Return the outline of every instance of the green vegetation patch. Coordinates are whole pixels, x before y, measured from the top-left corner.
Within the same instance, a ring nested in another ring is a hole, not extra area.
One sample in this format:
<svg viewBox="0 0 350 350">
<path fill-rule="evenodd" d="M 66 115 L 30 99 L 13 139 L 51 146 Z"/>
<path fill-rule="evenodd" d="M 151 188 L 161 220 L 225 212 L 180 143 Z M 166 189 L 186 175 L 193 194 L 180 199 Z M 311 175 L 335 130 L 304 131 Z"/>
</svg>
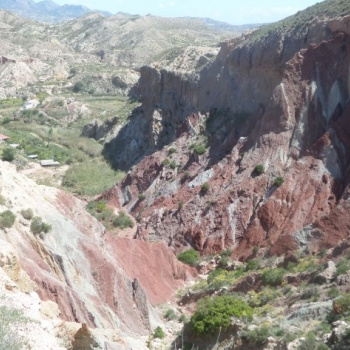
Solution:
<svg viewBox="0 0 350 350">
<path fill-rule="evenodd" d="M 189 249 L 177 255 L 178 260 L 190 266 L 194 266 L 198 265 L 200 257 L 200 255 L 197 251 L 193 249 Z"/>
<path fill-rule="evenodd" d="M 283 280 L 283 278 L 286 272 L 286 270 L 282 268 L 270 268 L 263 271 L 261 278 L 262 277 L 263 285 L 277 286 L 281 285 Z"/>
<path fill-rule="evenodd" d="M 79 195 L 86 195 L 91 196 L 99 194 L 111 188 L 125 176 L 123 172 L 113 170 L 106 162 L 100 161 L 85 161 L 78 164 L 73 164 L 67 171 L 63 179 L 62 184 L 65 188 Z"/>
<path fill-rule="evenodd" d="M 196 334 L 203 335 L 210 333 L 212 334 L 221 328 L 227 328 L 230 324 L 231 317 L 236 317 L 242 319 L 251 319 L 253 315 L 253 309 L 243 300 L 234 296 L 223 295 L 225 296 L 219 296 L 212 298 L 208 297 L 198 303 L 198 307 L 196 313 L 191 317 L 190 324 L 191 328 Z"/>
<path fill-rule="evenodd" d="M 37 216 L 38 217 L 34 217 L 31 223 L 30 228 L 31 232 L 35 233 L 33 234 L 47 233 L 50 231 L 51 231 L 52 227 L 50 224 L 43 222 L 42 218 Z"/>
<path fill-rule="evenodd" d="M 134 227 L 134 223 L 132 220 L 125 212 L 121 211 L 120 211 L 119 215 L 113 220 L 113 226 L 117 227 L 121 229 L 129 228 L 133 228 Z"/>
<path fill-rule="evenodd" d="M 0 228 L 11 228 L 13 225 L 15 221 L 16 216 L 15 215 L 12 211 L 8 210 L 3 211 L 5 212 L 0 213 Z"/>
</svg>

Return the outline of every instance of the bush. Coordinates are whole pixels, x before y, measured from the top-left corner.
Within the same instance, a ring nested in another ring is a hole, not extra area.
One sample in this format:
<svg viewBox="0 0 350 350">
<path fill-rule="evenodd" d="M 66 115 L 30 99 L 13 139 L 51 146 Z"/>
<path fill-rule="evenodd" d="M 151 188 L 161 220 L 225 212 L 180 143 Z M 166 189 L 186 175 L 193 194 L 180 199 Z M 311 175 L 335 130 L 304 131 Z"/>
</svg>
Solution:
<svg viewBox="0 0 350 350">
<path fill-rule="evenodd" d="M 5 161 L 12 162 L 14 160 L 15 156 L 15 150 L 12 148 L 5 148 L 3 151 L 2 156 L 2 160 Z"/>
<path fill-rule="evenodd" d="M 207 297 L 203 300 L 199 301 L 197 310 L 191 318 L 190 323 L 192 330 L 196 333 L 202 335 L 209 333 L 213 333 L 221 328 L 226 328 L 230 325 L 231 317 L 251 319 L 253 315 L 253 309 L 244 301 L 233 296 L 223 295 L 225 296 L 218 296 L 213 298 Z"/>
<path fill-rule="evenodd" d="M 189 171 L 185 171 L 187 172 L 184 172 L 184 174 L 182 178 L 183 181 L 185 181 L 189 179 L 190 179 L 191 176 Z"/>
<path fill-rule="evenodd" d="M 222 257 L 219 262 L 220 263 L 218 263 L 220 267 L 225 268 L 229 265 L 229 261 L 230 261 L 228 257 Z"/>
<path fill-rule="evenodd" d="M 177 151 L 174 147 L 171 147 L 171 149 L 170 147 L 168 151 L 169 155 L 170 155 L 178 152 Z"/>
<path fill-rule="evenodd" d="M 138 198 L 141 202 L 142 201 L 146 199 L 146 195 L 144 194 L 139 194 Z"/>
<path fill-rule="evenodd" d="M 189 249 L 177 255 L 178 260 L 190 266 L 196 266 L 198 263 L 200 258 L 200 254 L 195 250 L 193 249 Z"/>
<path fill-rule="evenodd" d="M 208 184 L 207 182 L 203 184 L 201 190 L 201 191 L 203 194 L 207 194 L 209 191 L 210 187 L 209 182 Z"/>
<path fill-rule="evenodd" d="M 165 336 L 165 334 L 163 330 L 159 325 L 155 330 L 153 334 L 153 337 L 156 338 L 163 339 Z"/>
<path fill-rule="evenodd" d="M 172 161 L 170 164 L 170 168 L 174 170 L 176 169 L 177 165 L 175 161 Z"/>
<path fill-rule="evenodd" d="M 0 227 L 3 228 L 11 228 L 13 225 L 15 221 L 15 215 L 12 211 L 8 210 L 6 210 L 0 214 Z"/>
<path fill-rule="evenodd" d="M 23 217 L 24 218 L 27 220 L 31 220 L 33 217 L 33 210 L 31 209 L 27 209 L 25 210 L 21 210 L 21 214 Z"/>
<path fill-rule="evenodd" d="M 205 145 L 201 144 L 196 144 L 198 145 L 194 145 L 193 149 L 195 150 L 193 151 L 199 155 L 203 155 L 206 151 L 206 149 Z"/>
<path fill-rule="evenodd" d="M 283 177 L 278 177 L 274 179 L 274 185 L 278 187 L 282 185 L 284 182 L 284 181 Z"/>
<path fill-rule="evenodd" d="M 181 200 L 178 204 L 178 209 L 181 210 L 183 208 L 184 204 L 183 200 L 182 202 Z"/>
<path fill-rule="evenodd" d="M 6 201 L 5 197 L 4 196 L 0 194 L 0 205 L 5 205 Z"/>
<path fill-rule="evenodd" d="M 246 265 L 245 270 L 248 271 L 258 270 L 260 267 L 260 265 L 258 261 L 254 259 L 250 259 L 252 260 L 248 260 Z"/>
<path fill-rule="evenodd" d="M 164 314 L 164 318 L 166 318 L 168 320 L 173 320 L 177 319 L 177 318 L 176 314 L 174 310 L 169 308 L 169 309 L 166 310 Z"/>
<path fill-rule="evenodd" d="M 340 261 L 336 264 L 336 276 L 338 276 L 346 273 L 350 268 L 350 264 L 349 259 L 344 259 Z"/>
<path fill-rule="evenodd" d="M 220 275 L 225 272 L 224 269 L 220 268 L 217 269 L 210 272 L 207 278 L 207 283 L 210 284 Z"/>
<path fill-rule="evenodd" d="M 266 285 L 276 286 L 281 285 L 284 276 L 286 272 L 286 270 L 282 268 L 277 268 L 273 269 L 268 269 L 263 272 L 262 277 L 263 284 Z"/>
<path fill-rule="evenodd" d="M 113 225 L 116 227 L 123 229 L 128 228 L 132 228 L 134 227 L 134 223 L 132 220 L 125 212 L 121 211 L 117 217 L 113 220 Z"/>
<path fill-rule="evenodd" d="M 41 232 L 48 233 L 52 228 L 52 226 L 51 225 L 44 222 L 43 222 L 41 217 L 34 217 L 31 223 L 30 228 L 31 232 L 35 234 L 40 234 Z"/>
<path fill-rule="evenodd" d="M 333 299 L 339 296 L 340 295 L 340 291 L 335 287 L 331 287 L 328 292 L 327 294 L 329 298 Z"/>
<path fill-rule="evenodd" d="M 165 167 L 169 165 L 170 164 L 170 160 L 167 158 L 165 159 L 161 162 L 161 164 L 164 168 Z"/>
<path fill-rule="evenodd" d="M 254 173 L 258 175 L 260 175 L 264 173 L 264 166 L 261 164 L 257 165 L 256 165 L 254 169 Z"/>
<path fill-rule="evenodd" d="M 77 93 L 82 91 L 84 87 L 84 84 L 82 82 L 78 82 L 73 86 L 72 91 L 76 93 Z"/>
</svg>

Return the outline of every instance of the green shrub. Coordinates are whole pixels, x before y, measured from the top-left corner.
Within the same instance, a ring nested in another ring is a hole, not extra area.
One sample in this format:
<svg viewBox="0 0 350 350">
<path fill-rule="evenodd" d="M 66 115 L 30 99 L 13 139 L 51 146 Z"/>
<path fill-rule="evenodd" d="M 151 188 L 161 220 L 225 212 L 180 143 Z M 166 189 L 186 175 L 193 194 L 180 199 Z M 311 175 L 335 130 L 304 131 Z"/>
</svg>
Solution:
<svg viewBox="0 0 350 350">
<path fill-rule="evenodd" d="M 282 268 L 277 268 L 273 269 L 269 269 L 265 270 L 262 274 L 262 280 L 264 285 L 276 286 L 281 285 L 284 276 L 286 272 L 286 270 Z"/>
<path fill-rule="evenodd" d="M 173 320 L 177 319 L 177 317 L 175 311 L 172 309 L 170 308 L 166 310 L 164 314 L 164 318 L 166 318 L 168 320 Z"/>
<path fill-rule="evenodd" d="M 170 147 L 168 151 L 169 155 L 170 155 L 178 152 L 177 151 L 174 147 L 171 147 L 171 149 Z"/>
<path fill-rule="evenodd" d="M 333 299 L 339 296 L 340 294 L 339 288 L 338 290 L 336 287 L 331 287 L 327 293 L 328 297 Z"/>
<path fill-rule="evenodd" d="M 206 152 L 206 148 L 204 144 L 197 144 L 193 146 L 193 148 L 194 152 L 198 154 L 198 155 L 202 155 Z"/>
<path fill-rule="evenodd" d="M 260 266 L 259 262 L 255 259 L 250 259 L 252 260 L 248 260 L 246 264 L 245 270 L 248 271 L 252 271 L 257 270 L 261 267 Z"/>
<path fill-rule="evenodd" d="M 11 228 L 13 225 L 15 221 L 15 215 L 12 211 L 8 210 L 6 210 L 0 214 L 0 228 Z"/>
<path fill-rule="evenodd" d="M 179 322 L 183 323 L 187 323 L 188 320 L 186 315 L 184 314 L 182 314 L 179 318 Z"/>
<path fill-rule="evenodd" d="M 283 295 L 281 291 L 275 288 L 268 287 L 264 287 L 261 291 L 257 292 L 254 291 L 248 292 L 249 298 L 248 302 L 251 307 L 261 307 L 267 304 L 271 301 L 275 300 Z"/>
<path fill-rule="evenodd" d="M 264 166 L 261 164 L 257 165 L 256 165 L 254 169 L 254 173 L 258 175 L 260 175 L 264 173 Z"/>
<path fill-rule="evenodd" d="M 21 214 L 23 217 L 24 218 L 27 220 L 31 220 L 33 217 L 33 211 L 34 210 L 30 209 L 23 210 L 25 209 L 21 210 Z"/>
<path fill-rule="evenodd" d="M 189 179 L 190 179 L 191 176 L 189 171 L 185 171 L 187 172 L 184 172 L 184 174 L 182 178 L 183 181 L 185 181 Z"/>
<path fill-rule="evenodd" d="M 177 165 L 175 161 L 171 161 L 170 164 L 170 168 L 174 170 L 176 169 Z"/>
<path fill-rule="evenodd" d="M 250 331 L 245 331 L 241 333 L 242 338 L 247 338 L 250 342 L 259 346 L 263 345 L 271 335 L 270 328 L 265 326 L 264 327 L 260 327 L 252 330 Z"/>
<path fill-rule="evenodd" d="M 278 177 L 274 179 L 274 185 L 278 187 L 282 185 L 284 182 L 284 181 L 283 177 Z"/>
<path fill-rule="evenodd" d="M 3 151 L 2 156 L 2 160 L 5 161 L 12 162 L 15 158 L 15 149 L 11 148 L 5 148 Z"/>
<path fill-rule="evenodd" d="M 116 227 L 123 229 L 128 228 L 132 228 L 134 227 L 134 223 L 132 220 L 125 212 L 121 211 L 117 217 L 113 220 L 113 225 Z"/>
<path fill-rule="evenodd" d="M 232 253 L 232 251 L 230 250 L 225 250 L 220 253 L 221 257 L 230 257 Z"/>
<path fill-rule="evenodd" d="M 219 269 L 214 270 L 208 274 L 207 280 L 208 284 L 212 283 L 215 279 L 218 276 L 224 272 L 225 271 L 221 268 L 217 268 Z"/>
<path fill-rule="evenodd" d="M 350 294 L 344 294 L 339 298 L 334 301 L 334 309 L 336 309 L 338 313 L 339 314 L 343 315 L 347 315 L 350 311 Z"/>
<path fill-rule="evenodd" d="M 189 249 L 177 255 L 178 260 L 190 266 L 196 266 L 198 263 L 200 258 L 200 254 L 195 250 L 193 249 Z"/>
<path fill-rule="evenodd" d="M 306 334 L 305 338 L 300 344 L 298 349 L 301 350 L 318 350 L 329 349 L 325 344 L 321 343 L 317 340 L 316 335 L 312 332 L 310 332 Z"/>
<path fill-rule="evenodd" d="M 227 328 L 230 324 L 231 317 L 235 317 L 243 319 L 251 319 L 253 315 L 253 309 L 244 301 L 234 296 L 223 295 L 225 296 L 217 296 L 212 299 L 208 297 L 198 302 L 198 307 L 196 312 L 191 318 L 190 323 L 191 329 L 196 333 L 202 335 L 214 332 L 221 328 Z"/>
<path fill-rule="evenodd" d="M 51 225 L 44 222 L 43 222 L 41 217 L 34 217 L 31 223 L 30 228 L 31 232 L 35 234 L 40 234 L 41 232 L 48 233 L 52 228 L 52 226 Z"/>
<path fill-rule="evenodd" d="M 220 267 L 225 268 L 229 265 L 229 258 L 227 257 L 222 257 L 219 261 L 219 263 L 218 263 Z"/>
<path fill-rule="evenodd" d="M 5 205 L 6 201 L 5 197 L 1 194 L 0 195 L 0 205 Z"/>
<path fill-rule="evenodd" d="M 256 255 L 258 253 L 259 249 L 259 247 L 258 246 L 254 246 L 253 249 L 253 254 Z"/>
<path fill-rule="evenodd" d="M 209 182 L 208 184 L 207 182 L 203 184 L 201 190 L 201 191 L 203 194 L 207 194 L 209 191 L 210 187 Z"/>
<path fill-rule="evenodd" d="M 81 92 L 84 88 L 84 84 L 82 82 L 79 82 L 75 83 L 75 84 L 72 89 L 72 91 L 76 93 Z"/>
<path fill-rule="evenodd" d="M 142 201 L 146 199 L 146 195 L 142 193 L 140 194 L 139 194 L 138 198 L 141 202 Z"/>
<path fill-rule="evenodd" d="M 181 200 L 178 204 L 178 209 L 181 210 L 183 208 L 184 204 L 183 200 L 182 202 Z"/>
<path fill-rule="evenodd" d="M 164 168 L 165 167 L 169 165 L 170 164 L 170 160 L 167 158 L 165 159 L 161 162 L 161 164 Z"/>
<path fill-rule="evenodd" d="M 153 334 L 153 337 L 156 338 L 163 339 L 165 336 L 165 334 L 163 330 L 159 325 L 155 330 Z"/>
<path fill-rule="evenodd" d="M 269 326 L 264 326 L 254 329 L 250 331 L 246 330 L 241 333 L 241 337 L 248 340 L 249 342 L 254 344 L 260 347 L 266 343 L 269 337 L 274 337 L 275 339 L 284 340 L 284 343 L 287 343 L 295 339 L 295 335 L 287 332 L 283 329 L 275 325 Z"/>
<path fill-rule="evenodd" d="M 350 268 L 350 263 L 348 258 L 346 258 L 340 261 L 336 264 L 336 276 L 338 276 L 346 273 Z"/>
</svg>

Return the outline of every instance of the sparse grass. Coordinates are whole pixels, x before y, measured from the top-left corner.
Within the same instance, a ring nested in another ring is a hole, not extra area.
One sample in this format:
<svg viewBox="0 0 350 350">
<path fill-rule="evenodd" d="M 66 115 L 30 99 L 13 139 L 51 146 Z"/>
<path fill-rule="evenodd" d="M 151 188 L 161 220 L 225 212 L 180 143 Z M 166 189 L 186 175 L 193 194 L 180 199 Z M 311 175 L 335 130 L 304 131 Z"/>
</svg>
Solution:
<svg viewBox="0 0 350 350">
<path fill-rule="evenodd" d="M 19 350 L 24 349 L 25 345 L 24 339 L 20 332 L 18 332 L 18 329 L 23 327 L 23 325 L 29 322 L 29 319 L 24 316 L 22 312 L 16 309 L 5 306 L 0 306 L 0 341 L 1 349 L 12 350 Z"/>
</svg>

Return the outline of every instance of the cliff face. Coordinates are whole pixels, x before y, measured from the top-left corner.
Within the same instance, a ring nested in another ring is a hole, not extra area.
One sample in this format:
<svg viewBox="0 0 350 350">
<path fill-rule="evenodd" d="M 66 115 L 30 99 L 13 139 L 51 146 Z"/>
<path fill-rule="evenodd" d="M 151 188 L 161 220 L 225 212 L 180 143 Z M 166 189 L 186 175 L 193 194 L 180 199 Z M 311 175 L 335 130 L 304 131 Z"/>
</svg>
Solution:
<svg viewBox="0 0 350 350">
<path fill-rule="evenodd" d="M 138 91 L 143 103 L 127 125 L 118 135 L 114 145 L 116 166 L 126 167 L 139 161 L 120 186 L 116 187 L 111 194 L 130 210 L 140 222 L 137 236 L 149 240 L 162 239 L 176 251 L 190 245 L 201 251 L 217 251 L 234 246 L 237 257 L 243 258 L 250 255 L 255 245 L 277 254 L 306 245 L 311 249 L 332 245 L 348 235 L 348 230 L 349 136 L 349 69 L 350 65 L 349 34 L 350 16 L 328 20 L 319 20 L 288 30 L 276 30 L 272 34 L 260 37 L 256 33 L 224 44 L 215 62 L 197 74 L 191 76 L 143 67 Z M 207 143 L 206 153 L 194 151 L 197 145 Z M 253 169 L 259 164 L 263 165 L 264 174 L 257 174 Z M 280 187 L 274 184 L 275 177 L 282 177 L 284 181 Z M 210 185 L 206 194 L 201 187 L 206 182 Z M 138 199 L 140 192 L 146 196 L 145 202 Z M 168 166 L 162 161 L 169 158 Z M 125 147 L 117 147 L 123 142 Z"/>
<path fill-rule="evenodd" d="M 67 324 L 71 322 L 82 323 L 91 328 L 107 332 L 109 341 L 123 348 L 146 349 L 146 341 L 151 330 L 160 320 L 148 300 L 155 304 L 166 301 L 183 281 L 191 277 L 190 271 L 182 264 L 178 262 L 166 246 L 160 243 L 148 247 L 148 254 L 143 256 L 142 264 L 138 255 L 142 242 L 120 238 L 105 231 L 102 225 L 85 211 L 85 203 L 70 195 L 52 188 L 37 185 L 31 180 L 16 172 L 15 167 L 6 162 L 0 162 L 0 189 L 3 200 L 0 211 L 11 210 L 16 216 L 14 227 L 7 229 L 0 229 L 0 271 L 9 281 L 1 284 L 3 288 L 2 293 L 10 299 L 15 292 L 25 292 L 35 296 L 33 303 L 37 304 L 51 301 L 57 304 L 57 316 Z M 31 208 L 36 216 L 40 216 L 43 221 L 53 226 L 49 233 L 33 234 L 30 229 L 31 221 L 24 218 L 21 211 Z M 156 256 L 162 256 L 171 263 L 162 265 L 157 271 L 161 271 L 164 278 L 153 285 L 155 272 L 152 268 Z M 135 344 L 129 343 L 132 338 L 139 340 Z M 142 287 L 140 280 L 147 288 Z"/>
</svg>

